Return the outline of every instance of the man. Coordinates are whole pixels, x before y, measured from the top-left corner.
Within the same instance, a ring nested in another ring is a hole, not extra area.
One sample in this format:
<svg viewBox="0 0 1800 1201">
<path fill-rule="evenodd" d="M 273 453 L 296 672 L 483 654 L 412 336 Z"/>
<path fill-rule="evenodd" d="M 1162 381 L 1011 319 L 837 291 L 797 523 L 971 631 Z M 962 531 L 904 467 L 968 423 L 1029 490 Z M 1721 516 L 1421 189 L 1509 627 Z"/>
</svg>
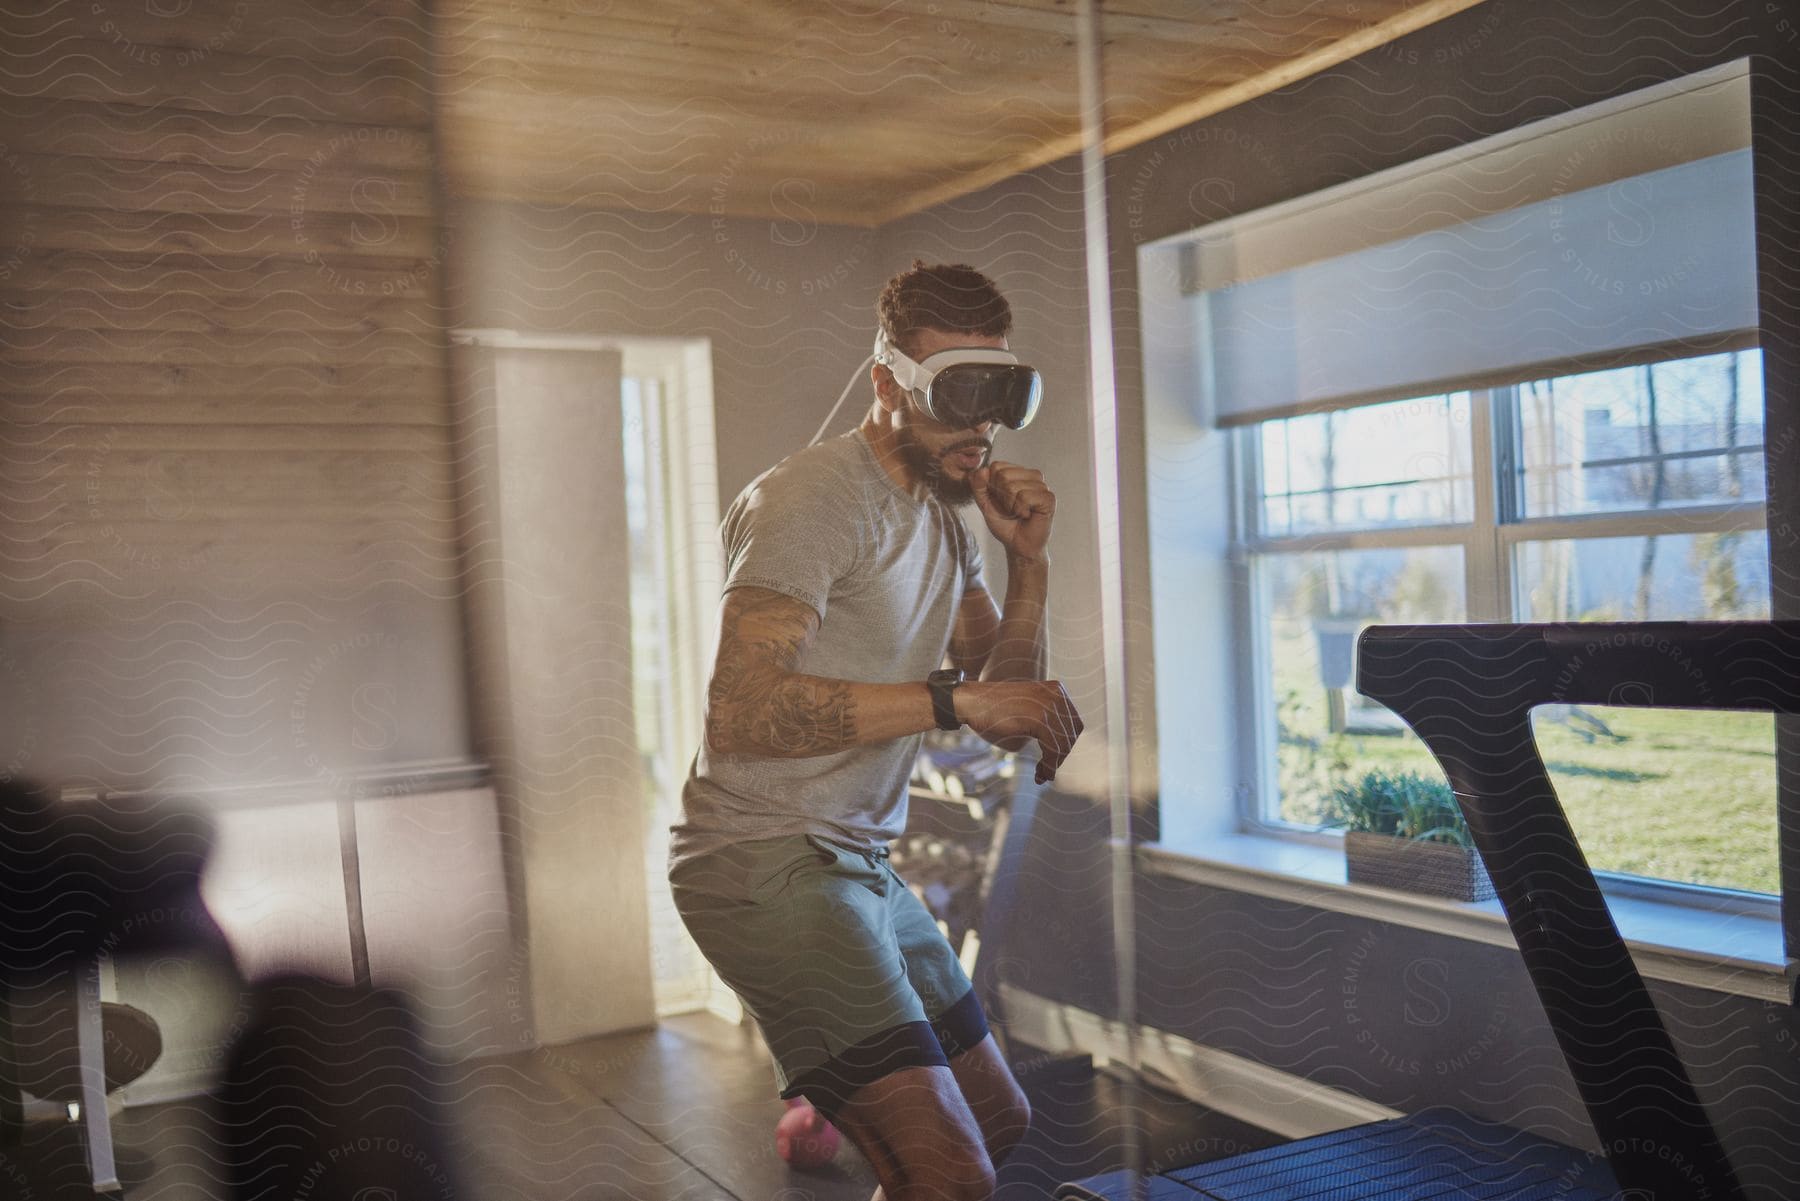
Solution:
<svg viewBox="0 0 1800 1201">
<path fill-rule="evenodd" d="M 677 906 L 702 951 L 763 1029 L 785 1097 L 803 1096 L 856 1142 L 875 1169 L 887 1201 L 972 1201 L 992 1195 L 995 1165 L 1025 1134 L 1031 1113 L 948 942 L 887 863 L 887 842 L 904 831 L 907 782 L 925 730 L 964 726 L 1009 751 L 1039 744 L 1038 781 L 1052 779 L 1083 727 L 1061 683 L 1045 681 L 1045 607 L 1054 498 L 1038 470 L 991 460 L 996 424 L 1024 425 L 1037 405 L 1038 380 L 1005 349 L 1011 309 L 990 280 L 971 267 L 914 263 L 881 293 L 874 402 L 855 431 L 794 454 L 755 480 L 731 505 L 722 527 L 729 556 L 718 651 L 708 696 L 705 739 L 684 792 L 682 822 L 673 829 L 670 878 Z M 978 548 L 955 506 L 973 503 L 1007 554 L 1005 611 L 987 593 Z"/>
</svg>

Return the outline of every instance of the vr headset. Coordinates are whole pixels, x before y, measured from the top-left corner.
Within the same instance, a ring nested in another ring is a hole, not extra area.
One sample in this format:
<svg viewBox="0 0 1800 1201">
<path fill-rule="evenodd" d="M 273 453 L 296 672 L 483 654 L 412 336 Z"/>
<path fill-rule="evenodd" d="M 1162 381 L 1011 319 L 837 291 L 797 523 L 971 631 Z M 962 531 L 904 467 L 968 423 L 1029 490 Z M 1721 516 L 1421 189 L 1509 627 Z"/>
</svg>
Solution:
<svg viewBox="0 0 1800 1201">
<path fill-rule="evenodd" d="M 887 367 L 899 385 L 913 394 L 922 409 L 935 421 L 954 428 L 971 428 L 990 420 L 1019 431 L 1031 422 L 1042 399 L 1042 380 L 1036 369 L 1019 363 L 1010 351 L 983 347 L 956 348 L 940 351 L 916 363 L 888 340 L 885 330 L 878 332 L 874 346 L 874 361 Z"/>
</svg>

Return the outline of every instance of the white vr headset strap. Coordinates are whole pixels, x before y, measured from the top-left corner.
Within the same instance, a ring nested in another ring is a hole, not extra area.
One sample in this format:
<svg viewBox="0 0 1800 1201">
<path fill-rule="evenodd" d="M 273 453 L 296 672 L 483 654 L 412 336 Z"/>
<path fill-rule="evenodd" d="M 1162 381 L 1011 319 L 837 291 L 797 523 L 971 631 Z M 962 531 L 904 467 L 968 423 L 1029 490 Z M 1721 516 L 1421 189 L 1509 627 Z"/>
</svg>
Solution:
<svg viewBox="0 0 1800 1201">
<path fill-rule="evenodd" d="M 889 342 L 885 330 L 878 332 L 875 344 L 874 361 L 888 368 L 897 383 L 902 389 L 922 395 L 929 384 L 931 376 L 896 346 Z"/>
<path fill-rule="evenodd" d="M 858 381 L 864 369 L 877 360 L 877 355 L 872 354 L 862 362 L 854 372 L 840 396 L 813 437 L 808 443 L 809 447 L 818 442 Z"/>
</svg>

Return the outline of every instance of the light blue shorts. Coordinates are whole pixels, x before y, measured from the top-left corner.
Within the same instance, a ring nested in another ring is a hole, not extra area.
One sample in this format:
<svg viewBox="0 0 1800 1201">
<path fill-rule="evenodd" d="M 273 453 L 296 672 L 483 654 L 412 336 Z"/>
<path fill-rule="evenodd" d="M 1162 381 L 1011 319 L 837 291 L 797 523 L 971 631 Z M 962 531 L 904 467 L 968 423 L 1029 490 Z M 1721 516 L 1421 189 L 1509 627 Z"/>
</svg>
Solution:
<svg viewBox="0 0 1800 1201">
<path fill-rule="evenodd" d="M 669 875 L 676 906 L 701 951 L 759 1024 L 775 1062 L 782 1097 L 804 1096 L 829 1117 L 862 1087 L 903 1067 L 943 1065 L 987 1038 L 987 1021 L 956 955 L 929 912 L 888 864 L 886 848 L 865 850 L 809 833 L 742 843 L 684 861 Z"/>
</svg>

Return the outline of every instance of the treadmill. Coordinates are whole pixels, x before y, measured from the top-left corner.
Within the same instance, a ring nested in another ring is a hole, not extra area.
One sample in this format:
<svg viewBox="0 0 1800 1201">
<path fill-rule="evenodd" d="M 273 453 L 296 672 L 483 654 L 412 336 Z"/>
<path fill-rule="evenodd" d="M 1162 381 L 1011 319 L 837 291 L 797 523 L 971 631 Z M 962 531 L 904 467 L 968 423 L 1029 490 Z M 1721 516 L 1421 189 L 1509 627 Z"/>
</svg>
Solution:
<svg viewBox="0 0 1800 1201">
<path fill-rule="evenodd" d="M 1358 639 L 1357 690 L 1393 709 L 1426 744 L 1450 782 L 1508 919 L 1531 981 L 1592 1122 L 1601 1150 L 1593 1154 L 1445 1109 L 1428 1110 L 1144 1178 L 1119 1171 L 1059 1187 L 1060 1201 L 1416 1201 L 1454 1198 L 1487 1201 L 1745 1201 L 1740 1184 L 1612 917 L 1548 776 L 1533 736 L 1532 707 L 1555 703 L 1800 714 L 1800 620 L 1753 622 L 1553 623 L 1368 627 Z"/>
</svg>

